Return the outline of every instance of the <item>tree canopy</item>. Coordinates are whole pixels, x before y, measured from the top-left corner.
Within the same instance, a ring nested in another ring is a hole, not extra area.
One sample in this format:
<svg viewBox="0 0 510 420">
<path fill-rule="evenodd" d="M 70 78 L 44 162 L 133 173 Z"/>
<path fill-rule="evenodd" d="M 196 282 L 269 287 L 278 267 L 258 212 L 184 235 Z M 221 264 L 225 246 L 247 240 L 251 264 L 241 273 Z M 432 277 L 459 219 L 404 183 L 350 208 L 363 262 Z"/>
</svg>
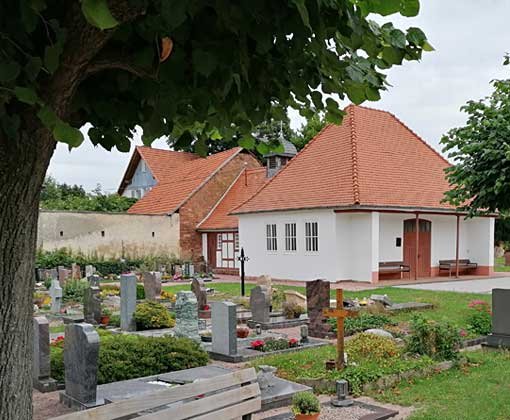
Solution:
<svg viewBox="0 0 510 420">
<path fill-rule="evenodd" d="M 21 123 L 20 112 L 28 107 L 34 111 L 44 126 L 51 130 L 55 139 L 76 148 L 84 139 L 78 128 L 88 122 L 92 125 L 88 132 L 92 143 L 127 152 L 136 124 L 143 127 L 143 139 L 146 144 L 163 135 L 173 136 L 184 148 L 198 134 L 195 150 L 205 153 L 207 138 L 229 141 L 239 128 L 242 134 L 238 144 L 265 154 L 270 146 L 253 138 L 252 130 L 272 113 L 282 120 L 288 106 L 299 110 L 302 115 L 311 117 L 312 108 L 324 112 L 328 121 L 339 122 L 342 115 L 338 102 L 328 95 L 334 94 L 358 104 L 366 100 L 379 100 L 380 91 L 387 88 L 385 70 L 406 60 L 419 60 L 423 50 L 432 50 L 423 32 L 415 26 L 403 31 L 388 23 L 381 25 L 368 18 L 370 14 L 415 16 L 419 10 L 419 0 L 304 0 L 240 2 L 221 0 L 198 1 L 92 0 L 61 2 L 53 0 L 9 1 L 0 3 L 0 125 L 8 137 L 15 140 Z M 72 97 L 69 104 L 54 102 L 57 91 L 71 89 Z M 79 60 L 75 55 L 84 42 L 94 42 Z M 64 82 L 58 78 L 72 66 L 74 70 Z M 86 27 L 80 14 L 86 18 Z"/>
<path fill-rule="evenodd" d="M 99 184 L 92 193 L 87 193 L 82 186 L 74 185 L 69 185 L 65 183 L 58 183 L 53 177 L 48 176 L 45 181 L 42 189 L 40 207 L 47 210 L 70 210 L 85 211 L 108 212 L 125 212 L 138 200 L 131 198 L 120 196 L 116 193 L 110 194 L 103 192 Z"/>
<path fill-rule="evenodd" d="M 507 214 L 510 210 L 510 80 L 493 80 L 494 91 L 490 96 L 478 101 L 470 101 L 460 109 L 469 115 L 465 126 L 452 129 L 442 138 L 441 142 L 444 146 L 444 150 L 453 161 L 454 165 L 447 169 L 447 177 L 453 188 L 446 193 L 446 198 L 449 202 L 463 210 L 468 210 L 471 215 L 497 211 Z"/>
</svg>

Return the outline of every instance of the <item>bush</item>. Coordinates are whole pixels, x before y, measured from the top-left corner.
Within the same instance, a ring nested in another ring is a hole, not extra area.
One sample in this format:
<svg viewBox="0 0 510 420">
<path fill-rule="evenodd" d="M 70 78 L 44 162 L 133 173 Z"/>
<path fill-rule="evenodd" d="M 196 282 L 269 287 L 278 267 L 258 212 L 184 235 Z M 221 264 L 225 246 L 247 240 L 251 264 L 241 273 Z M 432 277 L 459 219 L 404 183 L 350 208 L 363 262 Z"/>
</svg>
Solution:
<svg viewBox="0 0 510 420">
<path fill-rule="evenodd" d="M 114 314 L 110 316 L 110 318 L 109 325 L 115 327 L 120 327 L 120 315 L 116 314 Z"/>
<path fill-rule="evenodd" d="M 351 338 L 346 344 L 346 351 L 350 360 L 358 361 L 362 359 L 367 360 L 381 360 L 398 357 L 400 356 L 401 352 L 397 344 L 393 339 L 376 335 L 374 334 L 360 333 Z"/>
<path fill-rule="evenodd" d="M 305 312 L 304 308 L 300 305 L 296 303 L 285 302 L 283 305 L 283 313 L 285 317 L 285 318 L 290 319 L 298 318 Z"/>
<path fill-rule="evenodd" d="M 378 328 L 382 328 L 387 325 L 397 325 L 392 319 L 385 315 L 362 312 L 356 317 L 350 318 L 344 318 L 344 335 L 352 335 L 356 333 L 362 332 L 368 329 Z M 336 319 L 331 318 L 327 320 L 330 323 L 332 331 L 336 333 Z"/>
<path fill-rule="evenodd" d="M 89 286 L 88 280 L 68 280 L 63 287 L 63 302 L 82 302 L 84 297 L 85 291 Z"/>
<path fill-rule="evenodd" d="M 137 300 L 141 300 L 145 299 L 145 290 L 143 284 L 137 283 L 136 292 L 136 298 Z"/>
<path fill-rule="evenodd" d="M 289 344 L 288 340 L 284 339 L 270 339 L 266 340 L 262 351 L 266 352 L 282 350 L 287 349 L 289 348 Z"/>
<path fill-rule="evenodd" d="M 475 300 L 470 302 L 468 306 L 472 309 L 471 313 L 467 320 L 467 329 L 471 332 L 478 335 L 488 335 L 492 330 L 492 314 L 490 306 L 487 302 L 480 300 Z"/>
<path fill-rule="evenodd" d="M 427 355 L 437 360 L 456 360 L 458 357 L 458 351 L 460 343 L 460 335 L 457 329 L 446 322 L 439 322 L 425 319 L 423 316 L 416 316 L 411 322 L 411 332 L 407 339 L 407 351 L 416 354 Z"/>
<path fill-rule="evenodd" d="M 102 384 L 158 374 L 207 365 L 208 359 L 207 353 L 201 349 L 199 344 L 186 338 L 176 338 L 168 336 L 160 337 L 142 337 L 142 336 L 101 333 L 100 342 L 98 374 L 98 383 Z M 64 381 L 63 347 L 51 345 L 51 376 L 60 382 Z"/>
<path fill-rule="evenodd" d="M 294 395 L 292 399 L 292 410 L 295 415 L 299 414 L 303 414 L 307 415 L 319 413 L 320 411 L 320 403 L 317 397 L 311 392 L 299 392 Z"/>
<path fill-rule="evenodd" d="M 137 306 L 134 314 L 137 330 L 157 329 L 164 328 L 170 328 L 175 326 L 175 321 L 168 310 L 164 305 L 154 302 L 145 302 L 138 305 Z"/>
</svg>

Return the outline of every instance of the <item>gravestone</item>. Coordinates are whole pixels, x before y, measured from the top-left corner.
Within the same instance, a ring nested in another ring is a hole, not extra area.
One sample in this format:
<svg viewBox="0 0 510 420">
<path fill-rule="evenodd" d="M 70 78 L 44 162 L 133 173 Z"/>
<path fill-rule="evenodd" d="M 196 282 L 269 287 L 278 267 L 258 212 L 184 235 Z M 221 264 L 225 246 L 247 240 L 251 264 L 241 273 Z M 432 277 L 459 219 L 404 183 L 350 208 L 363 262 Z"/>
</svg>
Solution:
<svg viewBox="0 0 510 420">
<path fill-rule="evenodd" d="M 100 324 L 101 316 L 101 309 L 100 288 L 97 286 L 89 286 L 85 291 L 84 295 L 83 304 L 83 309 L 85 322 L 93 324 Z"/>
<path fill-rule="evenodd" d="M 62 266 L 59 266 L 58 269 L 58 279 L 60 283 L 60 285 L 64 286 L 71 276 L 71 270 L 69 270 Z"/>
<path fill-rule="evenodd" d="M 257 278 L 257 284 L 258 286 L 262 286 L 267 288 L 270 294 L 272 293 L 272 279 L 270 276 L 266 275 L 262 275 Z"/>
<path fill-rule="evenodd" d="M 93 286 L 100 287 L 100 282 L 102 281 L 102 277 L 96 274 L 94 274 L 89 276 L 88 275 L 87 279 L 89 283 L 89 286 Z"/>
<path fill-rule="evenodd" d="M 323 338 L 334 337 L 334 335 L 331 331 L 331 328 L 323 314 L 323 308 L 328 308 L 330 304 L 330 283 L 327 281 L 318 279 L 313 281 L 307 282 L 306 285 L 307 310 L 309 319 L 309 336 L 314 337 Z"/>
<path fill-rule="evenodd" d="M 301 343 L 308 343 L 309 339 L 308 340 L 309 333 L 309 329 L 308 325 L 301 325 L 300 327 L 300 331 Z"/>
<path fill-rule="evenodd" d="M 374 294 L 370 296 L 370 299 L 375 302 L 378 302 L 385 306 L 391 306 L 394 304 L 393 303 L 387 295 L 380 295 Z"/>
<path fill-rule="evenodd" d="M 76 263 L 72 263 L 71 268 L 71 278 L 74 280 L 80 280 L 82 277 L 81 271 L 81 267 Z"/>
<path fill-rule="evenodd" d="M 200 342 L 200 337 L 198 331 L 198 317 L 197 300 L 192 291 L 182 291 L 177 293 L 177 296 L 175 304 L 175 318 L 176 322 L 174 330 L 174 335 L 178 337 L 186 337 Z"/>
<path fill-rule="evenodd" d="M 120 313 L 121 321 L 120 326 L 123 331 L 136 331 L 136 326 L 134 318 L 134 313 L 136 309 L 136 299 L 137 277 L 133 274 L 126 274 L 121 276 L 120 283 L 120 299 L 121 303 L 120 308 Z"/>
<path fill-rule="evenodd" d="M 93 275 L 95 274 L 96 270 L 94 266 L 92 265 L 86 265 L 85 268 L 85 277 L 88 278 Z"/>
<path fill-rule="evenodd" d="M 487 345 L 491 347 L 497 347 L 510 348 L 510 289 L 492 289 L 492 333 L 487 336 Z"/>
<path fill-rule="evenodd" d="M 142 275 L 143 282 L 145 293 L 145 299 L 154 301 L 161 298 L 161 272 L 143 272 Z"/>
<path fill-rule="evenodd" d="M 193 278 L 191 285 L 191 290 L 194 294 L 197 300 L 198 309 L 203 309 L 204 307 L 207 303 L 207 293 L 206 289 L 202 280 L 200 279 Z"/>
<path fill-rule="evenodd" d="M 225 302 L 212 302 L 212 352 L 221 355 L 233 355 L 237 354 L 237 307 L 236 303 L 224 301 Z"/>
<path fill-rule="evenodd" d="M 270 323 L 270 317 L 271 294 L 268 288 L 264 286 L 256 286 L 251 290 L 250 299 L 250 307 L 252 314 L 252 322 L 259 323 Z"/>
<path fill-rule="evenodd" d="M 56 390 L 57 386 L 56 381 L 50 377 L 50 347 L 49 343 L 50 339 L 49 330 L 49 321 L 44 317 L 40 316 L 33 318 L 33 326 L 34 330 L 33 335 L 33 387 L 42 392 L 51 392 Z"/>
<path fill-rule="evenodd" d="M 61 393 L 61 401 L 72 407 L 77 407 L 82 409 L 93 407 L 102 403 L 96 400 L 97 376 L 99 352 L 99 336 L 91 324 L 83 323 L 72 323 L 66 325 L 64 347 L 65 385 L 65 393 Z"/>
<path fill-rule="evenodd" d="M 51 311 L 55 313 L 60 313 L 62 301 L 63 293 L 59 280 L 53 278 L 49 291 L 51 298 Z"/>
</svg>

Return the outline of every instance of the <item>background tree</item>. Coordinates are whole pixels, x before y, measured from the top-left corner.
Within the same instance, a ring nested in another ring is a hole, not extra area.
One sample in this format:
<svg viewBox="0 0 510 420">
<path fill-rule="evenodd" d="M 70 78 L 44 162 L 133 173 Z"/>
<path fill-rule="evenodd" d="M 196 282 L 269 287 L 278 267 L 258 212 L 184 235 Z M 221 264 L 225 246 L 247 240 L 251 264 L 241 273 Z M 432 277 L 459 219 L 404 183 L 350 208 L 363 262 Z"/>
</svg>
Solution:
<svg viewBox="0 0 510 420">
<path fill-rule="evenodd" d="M 490 96 L 478 101 L 470 101 L 460 109 L 468 114 L 466 126 L 452 129 L 442 138 L 441 142 L 444 146 L 444 150 L 454 162 L 453 166 L 447 169 L 447 178 L 453 187 L 446 195 L 446 200 L 463 210 L 467 210 L 471 216 L 482 213 L 493 212 L 497 210 L 507 214 L 510 209 L 510 80 L 497 80 L 493 82 L 494 90 Z"/>
<path fill-rule="evenodd" d="M 294 134 L 292 141 L 299 151 L 312 139 L 327 125 L 327 121 L 325 119 L 324 114 L 318 113 L 314 113 L 311 117 L 307 118 L 306 122 L 297 133 Z"/>
<path fill-rule="evenodd" d="M 326 120 L 339 122 L 342 116 L 337 102 L 319 91 L 348 98 L 355 103 L 379 99 L 379 91 L 386 88 L 385 70 L 406 60 L 417 60 L 430 46 L 420 28 L 410 28 L 404 32 L 387 23 L 382 26 L 368 19 L 369 14 L 415 16 L 419 10 L 419 0 L 270 0 L 248 1 L 204 0 L 5 0 L 0 3 L 0 221 L 0 377 L 0 403 L 2 420 L 31 419 L 31 360 L 32 296 L 38 210 L 42 183 L 57 140 L 76 148 L 84 140 L 79 128 L 90 122 L 88 136 L 95 145 L 127 152 L 136 126 L 143 127 L 143 141 L 147 144 L 164 135 L 191 141 L 190 130 L 198 127 L 201 135 L 194 148 L 204 152 L 206 137 L 229 141 L 235 133 L 232 124 L 243 132 L 238 144 L 264 154 L 270 147 L 252 137 L 253 128 L 268 118 L 270 109 L 281 120 L 289 106 L 298 109 L 304 117 L 313 114 L 312 106 L 326 113 Z"/>
<path fill-rule="evenodd" d="M 112 194 L 108 194 L 102 191 L 101 184 L 97 186 L 92 193 L 86 193 L 82 186 L 75 185 L 71 186 L 65 183 L 58 183 L 53 177 L 48 176 L 43 184 L 41 195 L 40 208 L 48 210 L 70 210 L 85 211 L 108 212 L 126 212 L 138 199 L 120 196 L 116 193 Z"/>
</svg>

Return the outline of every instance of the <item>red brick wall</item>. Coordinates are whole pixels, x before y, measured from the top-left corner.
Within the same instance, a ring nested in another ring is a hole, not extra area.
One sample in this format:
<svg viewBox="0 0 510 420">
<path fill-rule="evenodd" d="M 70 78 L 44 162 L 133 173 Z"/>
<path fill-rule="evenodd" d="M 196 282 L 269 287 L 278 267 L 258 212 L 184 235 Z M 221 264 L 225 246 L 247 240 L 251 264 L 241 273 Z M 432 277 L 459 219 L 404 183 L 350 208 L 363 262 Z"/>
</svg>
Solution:
<svg viewBox="0 0 510 420">
<path fill-rule="evenodd" d="M 180 238 L 181 258 L 186 260 L 191 259 L 195 261 L 200 258 L 202 251 L 202 242 L 201 233 L 196 231 L 196 227 L 210 211 L 213 207 L 244 168 L 250 169 L 261 166 L 259 162 L 251 155 L 246 153 L 240 153 L 228 163 L 219 171 L 198 191 L 180 208 Z"/>
</svg>

